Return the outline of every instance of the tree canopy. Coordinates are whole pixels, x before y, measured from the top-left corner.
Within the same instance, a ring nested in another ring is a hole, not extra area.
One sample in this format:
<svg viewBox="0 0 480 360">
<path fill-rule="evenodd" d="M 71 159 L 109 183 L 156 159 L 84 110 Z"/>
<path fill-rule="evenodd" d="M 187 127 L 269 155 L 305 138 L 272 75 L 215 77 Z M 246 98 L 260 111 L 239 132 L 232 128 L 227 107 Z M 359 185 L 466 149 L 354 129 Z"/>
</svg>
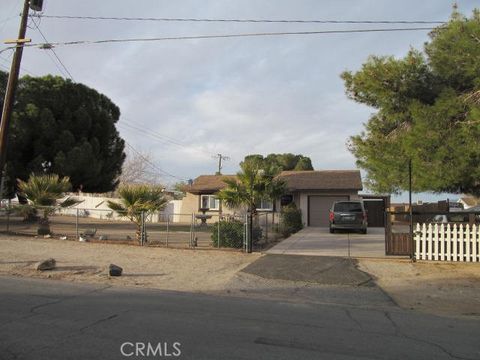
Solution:
<svg viewBox="0 0 480 360">
<path fill-rule="evenodd" d="M 257 154 L 247 155 L 244 160 L 244 162 L 252 161 L 257 162 L 266 168 L 269 168 L 273 166 L 278 168 L 280 171 L 297 170 L 314 170 L 310 158 L 303 155 L 297 155 L 289 153 L 280 154 L 276 154 L 272 153 L 264 157 L 263 155 Z"/>
<path fill-rule="evenodd" d="M 111 191 L 116 187 L 124 159 L 124 143 L 115 127 L 120 115 L 120 110 L 109 98 L 84 85 L 53 76 L 35 77 L 25 76 L 19 80 L 8 140 L 7 165 L 8 188 L 11 193 L 15 185 L 15 179 L 27 180 L 30 173 L 54 173 L 64 177 L 68 176 L 74 190 L 81 189 L 86 192 L 102 192 Z M 7 74 L 0 71 L 0 105 L 3 105 L 4 92 L 6 87 Z"/>
<path fill-rule="evenodd" d="M 447 192 L 480 194 L 480 106 L 479 102 L 480 78 L 480 13 L 477 9 L 470 18 L 464 17 L 455 10 L 449 22 L 435 29 L 429 34 L 430 40 L 425 44 L 423 52 L 411 48 L 404 58 L 397 59 L 391 56 L 371 56 L 356 73 L 347 71 L 342 74 L 348 96 L 357 102 L 370 106 L 377 110 L 369 119 L 362 133 L 350 138 L 349 149 L 356 156 L 358 166 L 366 170 L 368 187 L 374 191 L 397 193 L 408 188 L 408 159 L 413 161 L 413 186 L 415 191 Z"/>
<path fill-rule="evenodd" d="M 266 168 L 259 162 L 253 159 L 243 161 L 240 165 L 241 169 L 237 174 L 237 178 L 233 179 L 225 178 L 223 181 L 228 185 L 218 193 L 218 197 L 227 204 L 230 208 L 236 208 L 244 206 L 254 214 L 257 208 L 260 204 L 260 201 L 266 199 L 274 201 L 280 196 L 284 194 L 286 185 L 284 181 L 276 178 L 279 172 L 277 167 L 271 166 Z"/>
</svg>

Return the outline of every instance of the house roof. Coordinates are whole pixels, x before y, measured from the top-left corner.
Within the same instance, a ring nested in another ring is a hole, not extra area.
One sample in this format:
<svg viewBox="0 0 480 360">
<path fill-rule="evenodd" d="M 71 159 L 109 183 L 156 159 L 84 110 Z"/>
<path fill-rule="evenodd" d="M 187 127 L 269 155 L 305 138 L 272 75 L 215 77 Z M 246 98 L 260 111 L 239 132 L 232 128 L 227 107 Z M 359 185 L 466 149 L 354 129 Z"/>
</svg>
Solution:
<svg viewBox="0 0 480 360">
<path fill-rule="evenodd" d="M 462 197 L 459 201 L 459 202 L 463 202 L 466 205 L 471 207 L 474 206 L 479 205 L 479 199 L 474 197 Z"/>
<path fill-rule="evenodd" d="M 277 177 L 286 181 L 287 187 L 290 191 L 309 190 L 362 190 L 362 182 L 359 170 L 323 170 L 319 171 L 284 171 Z M 226 185 L 223 180 L 224 178 L 235 179 L 237 175 L 201 175 L 195 179 L 192 185 L 186 187 L 186 191 L 194 194 L 207 193 L 213 193 L 223 189 Z"/>
<path fill-rule="evenodd" d="M 224 178 L 232 179 L 236 179 L 236 175 L 201 175 L 194 180 L 192 186 L 185 186 L 185 191 L 196 194 L 203 193 L 213 193 L 218 191 L 226 187 L 226 185 L 223 180 Z"/>
<path fill-rule="evenodd" d="M 359 170 L 322 170 L 320 171 L 283 171 L 279 176 L 279 178 L 283 179 L 287 184 L 288 189 L 295 191 L 302 190 L 363 190 L 360 172 Z"/>
</svg>

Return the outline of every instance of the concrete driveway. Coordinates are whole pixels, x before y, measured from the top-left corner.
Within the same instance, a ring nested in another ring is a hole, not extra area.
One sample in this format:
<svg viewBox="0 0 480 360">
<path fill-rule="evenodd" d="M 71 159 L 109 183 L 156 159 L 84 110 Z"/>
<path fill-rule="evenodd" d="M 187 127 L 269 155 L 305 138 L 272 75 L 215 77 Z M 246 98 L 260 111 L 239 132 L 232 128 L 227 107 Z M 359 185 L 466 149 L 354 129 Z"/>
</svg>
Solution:
<svg viewBox="0 0 480 360">
<path fill-rule="evenodd" d="M 318 227 L 308 227 L 293 235 L 267 251 L 268 254 L 304 255 L 331 256 L 374 257 L 385 257 L 385 239 L 384 228 L 369 228 L 367 235 L 351 232 L 341 232 L 330 234 L 328 228 Z"/>
</svg>

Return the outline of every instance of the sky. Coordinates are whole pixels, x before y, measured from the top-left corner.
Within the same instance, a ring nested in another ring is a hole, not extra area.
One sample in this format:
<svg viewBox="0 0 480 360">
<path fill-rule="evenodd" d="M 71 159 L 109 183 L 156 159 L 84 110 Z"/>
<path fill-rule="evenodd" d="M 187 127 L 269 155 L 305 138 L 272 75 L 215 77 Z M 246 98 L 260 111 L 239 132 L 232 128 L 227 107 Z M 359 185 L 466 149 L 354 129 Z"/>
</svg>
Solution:
<svg viewBox="0 0 480 360">
<path fill-rule="evenodd" d="M 340 75 L 344 71 L 357 71 L 370 55 L 390 55 L 402 58 L 411 47 L 421 49 L 428 38 L 428 30 L 418 31 L 330 34 L 158 41 L 62 46 L 55 47 L 55 53 L 68 71 L 64 70 L 52 51 L 26 47 L 23 55 L 21 75 L 59 75 L 87 85 L 108 96 L 122 110 L 118 128 L 122 137 L 136 150 L 150 155 L 160 182 L 167 184 L 194 178 L 202 174 L 214 174 L 217 169 L 217 153 L 231 159 L 225 162 L 221 173 L 235 173 L 239 168 L 238 164 L 247 154 L 292 153 L 310 156 L 315 169 L 356 169 L 355 159 L 345 146 L 349 137 L 360 133 L 374 110 L 348 99 Z M 238 19 L 358 20 L 447 21 L 452 11 L 452 1 L 446 0 L 269 0 L 190 0 L 139 0 L 134 2 L 125 0 L 44 0 L 43 15 L 68 15 L 73 16 Z M 36 23 L 49 42 L 136 38 L 168 37 L 268 32 L 287 32 L 436 26 L 424 25 L 264 23 L 82 20 L 46 18 L 37 19 Z M 23 0 L 1 0 L 0 15 L 0 39 L 14 39 L 17 35 Z M 458 0 L 459 12 L 469 15 L 479 2 L 472 0 Z M 26 35 L 35 43 L 45 41 L 31 19 Z M 0 70 L 8 70 L 12 51 L 0 53 Z M 414 199 L 430 200 L 443 199 L 448 195 L 417 194 Z M 405 194 L 394 199 L 401 201 L 406 199 Z"/>
</svg>

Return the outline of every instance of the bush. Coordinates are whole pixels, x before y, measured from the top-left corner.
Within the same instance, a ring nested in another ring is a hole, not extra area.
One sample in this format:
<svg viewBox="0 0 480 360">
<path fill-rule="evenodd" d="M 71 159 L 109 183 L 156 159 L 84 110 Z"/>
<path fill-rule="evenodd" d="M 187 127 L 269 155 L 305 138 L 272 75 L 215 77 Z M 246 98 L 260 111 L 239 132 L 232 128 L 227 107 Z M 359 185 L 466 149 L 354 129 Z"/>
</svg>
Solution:
<svg viewBox="0 0 480 360">
<path fill-rule="evenodd" d="M 224 247 L 239 248 L 243 248 L 244 234 L 244 225 L 241 221 L 235 220 L 225 221 L 217 222 L 213 225 L 211 239 L 212 237 L 212 245 L 217 248 L 219 243 L 218 244 L 219 227 L 220 225 L 220 246 Z"/>
<path fill-rule="evenodd" d="M 295 204 L 291 204 L 282 208 L 281 214 L 280 225 L 279 230 L 284 237 L 287 237 L 297 232 L 303 228 L 301 210 L 296 208 Z"/>
<path fill-rule="evenodd" d="M 238 220 L 230 220 L 226 221 L 220 221 L 220 247 L 242 248 L 244 239 L 245 224 Z M 262 236 L 262 228 L 258 226 L 253 226 L 253 245 L 260 240 Z M 218 222 L 213 225 L 211 239 L 212 237 L 212 243 L 214 247 L 218 247 Z"/>
</svg>

